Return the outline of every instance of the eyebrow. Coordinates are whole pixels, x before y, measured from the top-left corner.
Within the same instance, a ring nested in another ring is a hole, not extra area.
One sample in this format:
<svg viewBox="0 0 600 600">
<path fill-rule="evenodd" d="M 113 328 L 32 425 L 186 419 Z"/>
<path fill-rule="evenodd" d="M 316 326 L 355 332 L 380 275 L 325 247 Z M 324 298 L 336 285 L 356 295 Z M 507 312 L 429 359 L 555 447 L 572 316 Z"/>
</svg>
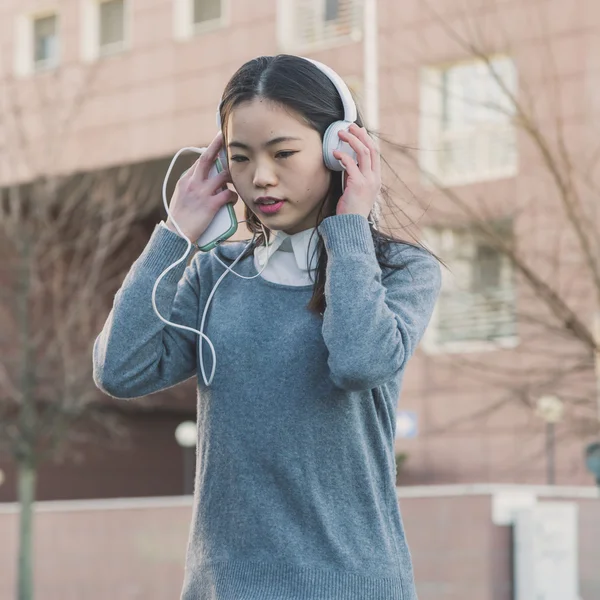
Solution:
<svg viewBox="0 0 600 600">
<path fill-rule="evenodd" d="M 290 136 L 279 136 L 281 137 L 274 138 L 265 143 L 265 147 L 272 146 L 283 142 L 292 141 L 301 141 L 301 138 L 294 137 Z M 229 149 L 230 148 L 236 147 L 248 150 L 250 149 L 250 146 L 238 141 L 233 141 L 228 144 Z"/>
</svg>

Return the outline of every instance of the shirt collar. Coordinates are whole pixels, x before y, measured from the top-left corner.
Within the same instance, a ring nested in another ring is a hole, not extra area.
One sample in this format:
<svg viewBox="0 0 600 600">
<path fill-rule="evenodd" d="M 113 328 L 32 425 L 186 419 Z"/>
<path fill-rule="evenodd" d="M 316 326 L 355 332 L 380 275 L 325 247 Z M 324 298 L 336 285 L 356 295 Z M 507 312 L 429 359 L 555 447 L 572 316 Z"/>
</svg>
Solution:
<svg viewBox="0 0 600 600">
<path fill-rule="evenodd" d="M 255 249 L 255 254 L 261 267 L 265 264 L 266 258 L 272 256 L 277 250 L 284 251 L 293 252 L 298 268 L 303 271 L 309 271 L 307 257 L 311 259 L 311 269 L 315 269 L 317 261 L 317 250 L 318 236 L 314 227 L 291 235 L 279 230 L 272 231 L 271 240 L 267 249 L 263 245 Z M 285 246 L 281 249 L 282 244 Z M 291 243 L 291 251 L 289 248 Z"/>
</svg>

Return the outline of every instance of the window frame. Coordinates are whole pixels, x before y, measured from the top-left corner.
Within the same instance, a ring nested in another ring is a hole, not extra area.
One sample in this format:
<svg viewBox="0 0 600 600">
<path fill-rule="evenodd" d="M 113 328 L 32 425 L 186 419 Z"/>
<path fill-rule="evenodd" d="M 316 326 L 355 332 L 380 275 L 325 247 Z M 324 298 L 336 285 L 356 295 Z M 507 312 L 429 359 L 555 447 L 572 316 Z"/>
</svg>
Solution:
<svg viewBox="0 0 600 600">
<path fill-rule="evenodd" d="M 454 275 L 444 268 L 442 272 L 442 289 L 431 318 L 422 340 L 422 347 L 425 353 L 430 355 L 489 352 L 514 348 L 520 346 L 520 338 L 518 330 L 519 323 L 517 311 L 518 302 L 516 281 L 514 268 L 508 258 L 500 256 L 507 262 L 511 286 L 506 293 L 511 295 L 511 302 L 514 310 L 512 322 L 515 334 L 500 336 L 493 339 L 439 340 L 439 326 L 443 299 L 444 295 L 452 295 L 448 288 L 453 288 Z M 455 254 L 444 255 L 445 250 L 440 242 L 442 236 L 466 229 L 465 227 L 456 226 L 431 226 L 423 228 L 423 236 L 427 246 L 429 247 L 449 265 L 450 270 L 454 268 L 453 261 L 467 261 L 464 259 L 455 259 Z M 485 239 L 479 239 L 473 234 L 470 240 L 474 255 L 478 245 L 487 245 Z M 473 290 L 458 289 L 458 293 L 466 293 L 477 294 Z M 473 270 L 476 266 L 470 261 L 468 266 Z"/>
<path fill-rule="evenodd" d="M 130 0 L 121 0 L 123 4 L 123 39 L 117 42 L 105 44 L 101 44 L 101 30 L 102 32 L 101 13 L 100 6 L 115 0 L 97 0 L 98 12 L 98 19 L 97 23 L 98 33 L 98 50 L 99 56 L 106 56 L 116 54 L 125 51 L 128 46 L 128 32 L 129 10 Z"/>
<path fill-rule="evenodd" d="M 106 3 L 111 0 L 81 0 L 81 13 L 82 17 L 81 38 L 81 54 L 84 62 L 91 62 L 119 55 L 131 49 L 132 45 L 133 22 L 131 0 L 123 0 L 124 7 L 123 16 L 123 41 L 102 45 L 100 41 L 100 30 L 101 26 L 100 13 L 100 5 Z"/>
<path fill-rule="evenodd" d="M 17 77 L 24 78 L 54 70 L 60 66 L 62 55 L 62 40 L 61 36 L 62 26 L 61 14 L 57 6 L 49 6 L 44 10 L 36 11 L 18 14 L 15 18 L 15 27 L 13 67 L 13 71 Z M 35 21 L 48 17 L 56 17 L 56 55 L 53 60 L 35 61 Z"/>
<path fill-rule="evenodd" d="M 40 14 L 34 15 L 31 19 L 31 26 L 32 30 L 31 37 L 32 44 L 31 47 L 33 66 L 33 70 L 36 72 L 42 72 L 56 68 L 60 63 L 60 51 L 59 47 L 60 41 L 60 18 L 57 10 L 56 12 L 50 12 L 47 14 Z M 36 59 L 36 46 L 37 42 L 36 37 L 36 22 L 54 17 L 55 25 L 56 51 L 56 55 L 42 60 Z"/>
<path fill-rule="evenodd" d="M 231 24 L 231 0 L 220 0 L 221 6 L 221 17 L 204 22 L 194 23 L 194 0 L 174 0 L 173 5 L 173 35 L 176 40 L 186 41 L 195 37 L 203 35 L 226 28 Z"/>
<path fill-rule="evenodd" d="M 486 131 L 491 137 L 505 135 L 510 137 L 508 143 L 514 146 L 514 160 L 508 164 L 493 168 L 474 168 L 467 171 L 457 173 L 445 172 L 441 164 L 441 151 L 444 143 L 462 133 L 459 129 L 445 131 L 442 124 L 444 107 L 447 103 L 444 93 L 443 79 L 451 69 L 465 65 L 471 65 L 476 69 L 484 62 L 480 59 L 470 59 L 438 65 L 422 67 L 420 72 L 419 131 L 419 163 L 421 171 L 421 183 L 428 188 L 435 187 L 427 172 L 441 184 L 447 186 L 465 185 L 515 177 L 519 171 L 518 130 L 509 117 L 503 124 L 485 121 L 462 132 L 466 140 L 483 140 Z M 509 68 L 513 68 L 514 82 L 513 94 L 518 94 L 519 87 L 517 65 L 510 55 L 500 54 L 488 56 L 490 61 L 510 61 Z"/>
<path fill-rule="evenodd" d="M 331 27 L 325 19 L 326 0 L 305 0 L 315 4 L 314 11 L 317 12 L 317 5 L 323 10 L 323 19 L 321 25 L 321 33 L 317 34 L 317 41 L 307 42 L 299 40 L 298 33 L 294 26 L 296 22 L 294 12 L 296 0 L 277 0 L 277 45 L 282 52 L 298 53 L 318 51 L 361 42 L 364 36 L 364 21 L 362 17 L 364 9 L 364 0 L 347 0 L 358 5 L 356 10 L 360 11 L 360 18 L 356 18 L 356 23 L 351 24 L 349 33 L 330 37 L 323 34 L 327 27 Z M 330 22 L 335 23 L 337 19 Z"/>
</svg>

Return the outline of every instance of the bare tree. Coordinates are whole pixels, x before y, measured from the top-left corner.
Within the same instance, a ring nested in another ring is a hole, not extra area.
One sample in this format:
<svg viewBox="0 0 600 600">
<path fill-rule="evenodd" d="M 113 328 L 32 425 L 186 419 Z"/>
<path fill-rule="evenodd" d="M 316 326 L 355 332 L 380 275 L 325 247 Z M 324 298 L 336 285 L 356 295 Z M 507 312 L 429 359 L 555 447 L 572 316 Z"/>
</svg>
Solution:
<svg viewBox="0 0 600 600">
<path fill-rule="evenodd" d="M 165 165 L 154 163 L 107 168 L 92 172 L 68 172 L 63 150 L 73 135 L 73 124 L 89 96 L 94 70 L 82 67 L 75 71 L 59 69 L 32 80 L 18 81 L 4 75 L 0 108 L 0 149 L 3 167 L 0 200 L 0 445 L 13 456 L 18 474 L 18 499 L 20 503 L 20 545 L 18 561 L 18 599 L 29 600 L 33 597 L 32 558 L 32 521 L 37 472 L 41 463 L 65 451 L 74 443 L 124 435 L 123 425 L 93 383 L 91 353 L 94 339 L 101 328 L 112 297 L 146 238 L 149 224 L 155 223 L 160 200 L 160 185 Z"/>
<path fill-rule="evenodd" d="M 462 3 L 421 3 L 422 16 L 429 24 L 420 34 L 393 37 L 394 53 L 403 59 L 394 65 L 398 80 L 392 84 L 398 114 L 412 110 L 402 91 L 408 76 L 420 82 L 423 95 L 437 96 L 442 105 L 429 105 L 421 99 L 418 120 L 442 122 L 449 105 L 459 103 L 470 118 L 483 108 L 492 123 L 475 119 L 455 138 L 439 136 L 432 145 L 422 139 L 407 146 L 397 136 L 382 138 L 395 174 L 399 164 L 420 176 L 407 191 L 406 212 L 417 222 L 426 214 L 428 233 L 447 227 L 459 232 L 458 240 L 478 240 L 480 247 L 493 249 L 509 267 L 516 293 L 505 299 L 493 289 L 464 289 L 455 295 L 456 312 L 448 311 L 441 326 L 473 324 L 475 301 L 488 307 L 487 316 L 511 312 L 519 330 L 519 346 L 506 353 L 441 353 L 438 362 L 496 390 L 496 394 L 486 394 L 475 411 L 431 429 L 431 433 L 469 425 L 475 431 L 481 422 L 515 401 L 534 413 L 539 396 L 556 392 L 565 404 L 563 434 L 581 438 L 599 433 L 600 387 L 600 334 L 597 329 L 600 312 L 600 181 L 597 113 L 580 101 L 586 88 L 574 88 L 573 78 L 564 74 L 557 20 L 551 21 L 547 4 L 533 3 L 516 8 L 498 0 L 470 0 Z M 475 162 L 483 156 L 477 140 L 486 139 L 485 149 L 515 157 L 525 170 L 489 178 L 490 183 L 456 177 L 439 166 L 457 156 Z M 483 97 L 448 81 L 448 70 L 434 63 L 441 58 L 440 46 L 460 64 L 477 64 L 480 77 L 494 83 L 496 93 Z M 515 81 L 500 65 L 497 56 L 510 56 L 517 66 Z M 486 345 L 493 348 L 497 338 L 491 333 Z M 453 261 L 438 247 L 441 257 Z M 445 74 L 428 78 L 428 72 Z M 568 50 L 575 53 L 578 46 L 571 45 Z M 428 44 L 435 39 L 435 50 Z"/>
</svg>

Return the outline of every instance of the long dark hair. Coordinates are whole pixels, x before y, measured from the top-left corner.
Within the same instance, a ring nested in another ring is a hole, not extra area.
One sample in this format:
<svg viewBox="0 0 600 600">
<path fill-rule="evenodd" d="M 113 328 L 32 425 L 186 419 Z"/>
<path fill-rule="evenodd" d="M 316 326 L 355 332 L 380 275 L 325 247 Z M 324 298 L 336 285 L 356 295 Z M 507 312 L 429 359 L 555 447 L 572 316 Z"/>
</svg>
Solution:
<svg viewBox="0 0 600 600">
<path fill-rule="evenodd" d="M 229 81 L 224 91 L 220 108 L 220 114 L 225 140 L 227 136 L 226 129 L 229 115 L 237 105 L 258 98 L 266 99 L 290 108 L 303 116 L 307 124 L 319 132 L 321 139 L 331 123 L 344 118 L 343 104 L 337 89 L 328 77 L 312 63 L 298 56 L 280 54 L 275 56 L 263 56 L 253 59 L 242 65 Z M 315 229 L 318 240 L 316 249 L 318 256 L 313 294 L 308 306 L 311 311 L 323 315 L 326 305 L 325 288 L 327 256 L 321 234 Z M 383 233 L 369 224 L 379 265 L 386 268 L 403 269 L 404 265 L 387 263 L 391 243 L 407 244 L 411 246 L 424 247 L 418 241 L 411 242 Z M 332 171 L 330 186 L 319 210 L 317 225 L 325 218 L 336 214 L 337 203 L 342 194 L 342 173 Z M 246 249 L 240 261 L 252 254 L 255 248 L 265 244 L 260 221 L 246 204 L 245 211 L 246 224 L 255 237 L 254 242 Z M 377 224 L 379 216 L 378 212 L 372 210 L 367 220 Z M 382 186 L 381 197 L 390 203 L 389 190 Z M 362 127 L 363 121 L 359 111 L 356 123 Z M 268 244 L 271 232 L 265 228 Z"/>
</svg>

